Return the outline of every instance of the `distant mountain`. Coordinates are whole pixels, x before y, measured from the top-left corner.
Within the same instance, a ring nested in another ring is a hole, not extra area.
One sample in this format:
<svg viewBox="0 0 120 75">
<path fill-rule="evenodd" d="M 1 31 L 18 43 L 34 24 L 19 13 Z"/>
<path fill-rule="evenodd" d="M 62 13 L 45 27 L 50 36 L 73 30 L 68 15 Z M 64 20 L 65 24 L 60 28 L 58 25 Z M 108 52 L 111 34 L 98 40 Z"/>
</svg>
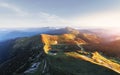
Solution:
<svg viewBox="0 0 120 75">
<path fill-rule="evenodd" d="M 0 34 L 1 32 L 0 37 L 0 41 L 5 41 L 6 40 L 13 39 L 21 37 L 28 37 L 32 36 L 43 33 L 47 33 L 47 32 L 57 29 L 55 28 L 45 27 L 43 28 L 37 28 L 23 29 L 18 29 L 8 30 L 10 29 L 6 30 L 8 29 L 4 30 L 0 30 Z"/>
<path fill-rule="evenodd" d="M 104 41 L 109 42 L 114 41 L 120 39 L 120 31 L 115 29 L 91 29 L 93 30 L 88 30 L 100 37 L 104 39 Z"/>
</svg>

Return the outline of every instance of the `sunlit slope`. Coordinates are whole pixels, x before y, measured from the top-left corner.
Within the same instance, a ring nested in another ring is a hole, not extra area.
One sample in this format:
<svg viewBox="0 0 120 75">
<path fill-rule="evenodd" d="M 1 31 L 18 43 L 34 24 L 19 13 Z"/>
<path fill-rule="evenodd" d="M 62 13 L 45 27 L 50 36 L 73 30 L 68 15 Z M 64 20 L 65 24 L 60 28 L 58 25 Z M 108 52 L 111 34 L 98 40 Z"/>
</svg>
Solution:
<svg viewBox="0 0 120 75">
<path fill-rule="evenodd" d="M 57 36 L 58 35 L 51 35 L 43 34 L 41 35 L 42 39 L 42 40 L 45 45 L 44 47 L 45 53 L 49 53 L 47 52 L 51 49 L 50 45 L 63 44 L 72 44 L 72 45 L 76 44 L 76 42 L 80 44 L 85 44 L 87 43 L 83 40 L 79 38 L 75 38 L 77 37 L 73 34 L 65 34 Z"/>
<path fill-rule="evenodd" d="M 92 53 L 92 57 L 90 58 L 80 54 L 76 53 L 66 53 L 66 54 L 79 59 L 84 59 L 82 60 L 88 61 L 95 64 L 105 67 L 117 72 L 118 73 L 120 73 L 120 65 L 109 60 L 104 57 L 97 52 L 93 52 L 95 53 Z"/>
<path fill-rule="evenodd" d="M 45 53 L 49 55 L 50 57 L 51 55 L 50 50 L 51 51 L 55 50 L 57 51 L 57 55 L 56 53 L 55 56 L 52 55 L 52 57 L 55 57 L 59 56 L 59 54 L 62 55 L 60 54 L 65 54 L 67 56 L 74 58 L 78 60 L 81 60 L 86 61 L 95 65 L 100 66 L 103 68 L 107 68 L 114 71 L 118 73 L 120 73 L 120 65 L 114 62 L 113 62 L 99 54 L 96 50 L 96 52 L 88 52 L 82 49 L 82 45 L 86 45 L 91 42 L 93 41 L 91 40 L 96 40 L 92 42 L 94 43 L 98 43 L 102 40 L 97 39 L 96 36 L 88 35 L 82 36 L 84 35 L 79 34 L 75 35 L 77 34 L 68 34 L 56 35 L 52 35 L 42 34 L 41 37 L 42 35 L 42 40 L 45 45 L 44 44 L 44 49 Z M 77 64 L 78 65 L 81 63 Z M 90 38 L 90 42 L 89 40 Z M 78 48 L 79 46 L 79 50 Z M 93 37 L 95 38 L 92 38 Z M 72 48 L 73 47 L 75 48 Z"/>
</svg>

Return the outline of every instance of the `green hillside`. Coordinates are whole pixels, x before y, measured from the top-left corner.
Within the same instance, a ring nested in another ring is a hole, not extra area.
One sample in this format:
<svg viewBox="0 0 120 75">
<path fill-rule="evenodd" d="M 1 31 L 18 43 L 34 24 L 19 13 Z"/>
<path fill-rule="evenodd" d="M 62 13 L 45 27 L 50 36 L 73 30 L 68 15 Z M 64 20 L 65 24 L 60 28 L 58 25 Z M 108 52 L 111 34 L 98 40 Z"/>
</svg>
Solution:
<svg viewBox="0 0 120 75">
<path fill-rule="evenodd" d="M 115 72 L 104 67 L 93 64 L 89 62 L 85 61 L 81 59 L 74 58 L 63 53 L 61 53 L 55 56 L 48 55 L 47 59 L 49 60 L 50 69 L 51 75 L 118 75 L 120 74 L 116 73 Z"/>
</svg>

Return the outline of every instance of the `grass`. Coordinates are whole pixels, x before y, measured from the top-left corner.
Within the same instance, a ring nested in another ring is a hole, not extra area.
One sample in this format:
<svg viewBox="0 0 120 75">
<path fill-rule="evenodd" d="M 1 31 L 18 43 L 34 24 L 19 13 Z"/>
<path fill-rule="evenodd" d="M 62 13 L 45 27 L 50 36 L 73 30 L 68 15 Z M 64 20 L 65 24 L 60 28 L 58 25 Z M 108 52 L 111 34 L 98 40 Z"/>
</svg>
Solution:
<svg viewBox="0 0 120 75">
<path fill-rule="evenodd" d="M 83 60 L 74 58 L 74 57 L 69 56 L 63 53 L 61 53 L 55 56 L 52 56 L 48 55 L 49 63 L 50 61 L 51 71 L 53 75 L 118 75 L 118 74 L 106 68 L 99 66 Z M 61 74 L 58 74 L 59 73 Z"/>
</svg>

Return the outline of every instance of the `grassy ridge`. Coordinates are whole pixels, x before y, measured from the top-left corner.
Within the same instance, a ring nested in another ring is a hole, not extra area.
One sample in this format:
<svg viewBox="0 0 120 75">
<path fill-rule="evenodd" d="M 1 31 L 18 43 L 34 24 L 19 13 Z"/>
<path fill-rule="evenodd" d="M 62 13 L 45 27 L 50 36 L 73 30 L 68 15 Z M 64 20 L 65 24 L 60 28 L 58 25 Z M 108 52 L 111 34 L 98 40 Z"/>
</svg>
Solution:
<svg viewBox="0 0 120 75">
<path fill-rule="evenodd" d="M 72 57 L 67 55 L 63 53 L 61 53 L 55 56 L 48 55 L 48 58 L 50 63 L 51 69 L 50 68 L 52 75 L 118 75 L 120 74 L 116 73 L 113 71 L 109 69 L 99 66 L 83 60 Z"/>
</svg>

